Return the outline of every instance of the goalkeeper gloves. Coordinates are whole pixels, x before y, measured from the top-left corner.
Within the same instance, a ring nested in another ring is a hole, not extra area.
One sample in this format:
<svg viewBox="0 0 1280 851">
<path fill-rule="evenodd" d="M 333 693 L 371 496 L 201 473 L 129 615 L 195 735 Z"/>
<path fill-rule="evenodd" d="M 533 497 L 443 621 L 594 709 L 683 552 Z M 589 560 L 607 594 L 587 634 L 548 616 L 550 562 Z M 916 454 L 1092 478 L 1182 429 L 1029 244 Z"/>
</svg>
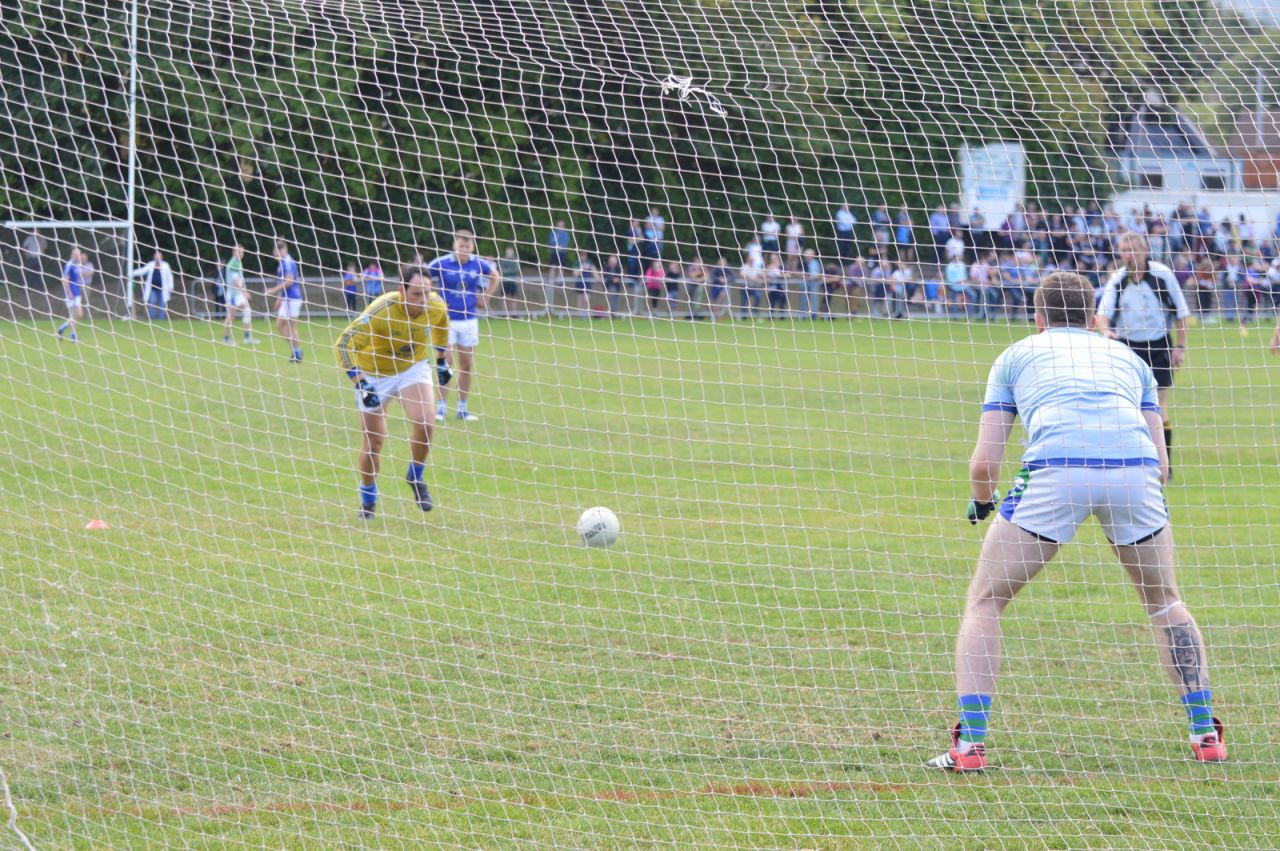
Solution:
<svg viewBox="0 0 1280 851">
<path fill-rule="evenodd" d="M 375 411 L 382 407 L 382 401 L 377 393 L 367 379 L 361 378 L 355 383 L 355 388 L 359 396 L 362 407 L 369 411 Z"/>
<path fill-rule="evenodd" d="M 436 364 L 438 382 L 440 386 L 447 386 L 453 377 L 453 372 L 444 358 L 438 358 Z"/>
<path fill-rule="evenodd" d="M 991 500 L 986 502 L 980 502 L 974 499 L 970 499 L 966 512 L 966 517 L 972 525 L 976 525 L 992 513 L 995 509 L 1001 498 L 999 491 L 994 491 Z"/>
</svg>

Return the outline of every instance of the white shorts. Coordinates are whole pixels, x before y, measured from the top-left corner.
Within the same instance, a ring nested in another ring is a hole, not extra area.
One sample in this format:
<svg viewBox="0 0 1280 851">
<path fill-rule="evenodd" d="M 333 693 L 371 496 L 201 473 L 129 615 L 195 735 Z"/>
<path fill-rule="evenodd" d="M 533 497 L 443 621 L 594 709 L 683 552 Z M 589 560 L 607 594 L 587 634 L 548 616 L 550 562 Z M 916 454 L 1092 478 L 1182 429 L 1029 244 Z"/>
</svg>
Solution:
<svg viewBox="0 0 1280 851">
<path fill-rule="evenodd" d="M 65 299 L 65 304 L 68 311 L 76 310 L 82 307 L 83 301 L 82 295 Z"/>
<path fill-rule="evenodd" d="M 390 399 L 396 397 L 406 388 L 420 384 L 434 384 L 434 364 L 424 360 L 397 374 L 379 377 L 367 377 L 375 392 L 381 398 L 383 408 Z M 356 408 L 362 412 L 370 412 L 371 409 L 365 408 L 361 401 L 362 393 L 356 390 Z"/>
<path fill-rule="evenodd" d="M 1168 525 L 1169 517 L 1157 466 L 1100 467 L 1048 466 L 1020 472 L 1014 486 L 1000 505 L 1000 515 L 1027 532 L 1057 543 L 1066 543 L 1072 540 L 1079 526 L 1091 515 L 1098 517 L 1108 539 L 1114 544 L 1129 545 L 1150 537 Z"/>
<path fill-rule="evenodd" d="M 248 299 L 242 290 L 236 289 L 228 290 L 227 297 L 229 306 L 237 308 L 243 308 L 248 306 Z"/>
<path fill-rule="evenodd" d="M 303 303 L 302 299 L 282 298 L 276 315 L 281 318 L 292 319 L 297 319 L 300 315 Z"/>
<path fill-rule="evenodd" d="M 477 318 L 465 320 L 450 320 L 448 332 L 448 345 L 456 345 L 473 348 L 478 345 L 479 337 L 479 322 Z"/>
</svg>

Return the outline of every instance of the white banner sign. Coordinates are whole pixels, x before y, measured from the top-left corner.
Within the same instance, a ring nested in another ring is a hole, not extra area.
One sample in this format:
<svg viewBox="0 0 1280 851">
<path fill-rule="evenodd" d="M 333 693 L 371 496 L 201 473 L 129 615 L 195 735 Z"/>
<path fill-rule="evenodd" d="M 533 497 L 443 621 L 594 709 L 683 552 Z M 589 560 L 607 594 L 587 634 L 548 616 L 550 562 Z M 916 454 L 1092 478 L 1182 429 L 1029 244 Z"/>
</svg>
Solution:
<svg viewBox="0 0 1280 851">
<path fill-rule="evenodd" d="M 989 228 L 998 228 L 1008 214 L 1025 201 L 1025 152 L 1019 143 L 996 143 L 978 147 L 962 146 L 959 155 L 962 211 L 967 215 L 976 210 L 982 213 Z"/>
</svg>

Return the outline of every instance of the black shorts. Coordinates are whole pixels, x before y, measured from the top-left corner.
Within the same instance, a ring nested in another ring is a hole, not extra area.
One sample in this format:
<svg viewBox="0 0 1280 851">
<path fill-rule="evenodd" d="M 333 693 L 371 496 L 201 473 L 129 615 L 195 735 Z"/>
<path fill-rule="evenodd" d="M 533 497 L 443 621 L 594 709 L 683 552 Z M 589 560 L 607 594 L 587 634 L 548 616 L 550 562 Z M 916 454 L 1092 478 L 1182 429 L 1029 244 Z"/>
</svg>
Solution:
<svg viewBox="0 0 1280 851">
<path fill-rule="evenodd" d="M 1170 341 L 1168 337 L 1151 341 L 1124 341 L 1134 352 L 1137 356 L 1151 367 L 1159 388 L 1169 388 L 1173 386 L 1173 372 L 1171 360 L 1171 348 Z"/>
</svg>

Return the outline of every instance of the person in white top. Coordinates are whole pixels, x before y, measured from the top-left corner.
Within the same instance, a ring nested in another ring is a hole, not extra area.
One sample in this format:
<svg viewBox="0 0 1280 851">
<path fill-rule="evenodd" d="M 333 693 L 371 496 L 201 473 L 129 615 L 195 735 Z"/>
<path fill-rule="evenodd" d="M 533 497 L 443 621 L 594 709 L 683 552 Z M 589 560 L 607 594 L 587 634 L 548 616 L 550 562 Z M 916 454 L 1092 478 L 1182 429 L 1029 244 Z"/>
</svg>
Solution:
<svg viewBox="0 0 1280 851">
<path fill-rule="evenodd" d="M 139 268 L 132 271 L 130 277 L 143 279 L 143 301 L 148 307 L 148 315 L 150 319 L 165 319 L 167 306 L 171 299 L 174 286 L 173 271 L 160 250 L 156 250 L 151 261 Z"/>
<path fill-rule="evenodd" d="M 1193 756 L 1205 762 L 1226 760 L 1221 724 L 1212 715 L 1207 662 L 1200 630 L 1181 599 L 1175 579 L 1174 548 L 1163 490 L 1167 467 L 1155 380 L 1151 368 L 1123 345 L 1090 332 L 1095 322 L 1093 286 L 1079 274 L 1059 272 L 1047 275 L 1034 295 L 1036 334 L 1010 346 L 996 360 L 991 371 L 970 468 L 970 501 L 966 516 L 974 525 L 1000 509 L 986 534 L 966 600 L 955 653 L 960 722 L 952 732 L 952 747 L 927 765 L 956 772 L 979 771 L 985 767 L 985 734 L 1001 659 L 1001 618 L 1007 606 L 1090 516 L 1096 516 L 1135 587 L 1156 634 L 1159 657 L 1178 691 L 1190 723 Z M 1006 447 L 1019 416 L 1028 435 L 1022 470 L 1002 503 L 996 488 Z"/>
<path fill-rule="evenodd" d="M 770 212 L 760 226 L 759 233 L 761 246 L 764 253 L 776 255 L 780 254 L 779 236 L 781 231 L 781 226 Z"/>
<path fill-rule="evenodd" d="M 1173 271 L 1165 265 L 1148 260 L 1149 250 L 1147 238 L 1140 234 L 1125 234 L 1119 238 L 1117 247 L 1122 265 L 1105 282 L 1098 305 L 1096 320 L 1099 331 L 1106 337 L 1121 340 L 1152 368 L 1159 388 L 1159 403 L 1162 411 L 1165 442 L 1171 453 L 1172 433 L 1168 404 L 1168 393 L 1174 383 L 1174 372 L 1186 363 L 1189 308 Z M 1172 342 L 1172 331 L 1177 333 L 1176 344 Z"/>
<path fill-rule="evenodd" d="M 785 228 L 785 249 L 786 259 L 785 264 L 787 271 L 792 272 L 801 271 L 804 246 L 804 237 L 805 231 L 803 226 L 797 217 L 792 216 Z"/>
</svg>

